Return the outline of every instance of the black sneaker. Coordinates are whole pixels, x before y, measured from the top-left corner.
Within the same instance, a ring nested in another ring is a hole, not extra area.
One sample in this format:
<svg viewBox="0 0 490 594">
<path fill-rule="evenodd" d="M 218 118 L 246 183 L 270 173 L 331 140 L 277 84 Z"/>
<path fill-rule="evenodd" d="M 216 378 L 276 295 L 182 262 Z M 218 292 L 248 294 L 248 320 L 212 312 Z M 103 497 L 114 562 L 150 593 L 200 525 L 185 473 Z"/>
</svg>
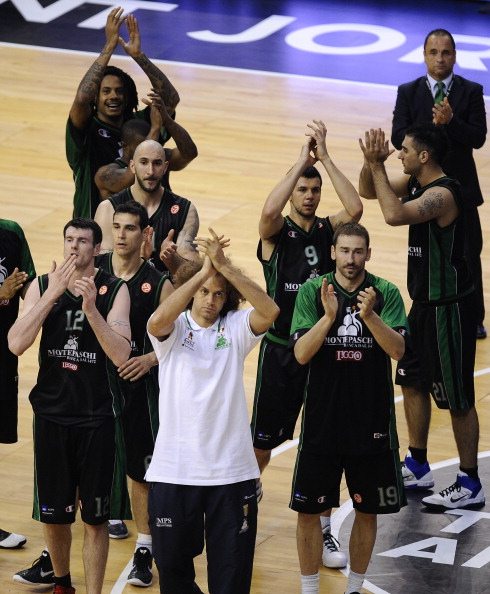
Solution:
<svg viewBox="0 0 490 594">
<path fill-rule="evenodd" d="M 109 537 L 113 539 L 124 539 L 128 537 L 129 533 L 128 529 L 124 521 L 113 524 L 109 523 L 108 527 Z"/>
<path fill-rule="evenodd" d="M 9 548 L 14 549 L 22 547 L 26 542 L 26 537 L 20 534 L 12 533 L 0 529 L 0 548 Z"/>
<path fill-rule="evenodd" d="M 150 551 L 147 547 L 140 547 L 134 552 L 133 562 L 133 566 L 127 578 L 127 582 L 132 585 L 142 587 L 149 587 L 152 583 L 152 574 L 151 570 L 152 564 L 152 555 Z"/>
<path fill-rule="evenodd" d="M 39 557 L 33 562 L 31 567 L 20 571 L 13 575 L 13 580 L 16 582 L 36 586 L 52 587 L 54 584 L 54 573 L 49 553 L 48 551 L 44 550 Z"/>
</svg>

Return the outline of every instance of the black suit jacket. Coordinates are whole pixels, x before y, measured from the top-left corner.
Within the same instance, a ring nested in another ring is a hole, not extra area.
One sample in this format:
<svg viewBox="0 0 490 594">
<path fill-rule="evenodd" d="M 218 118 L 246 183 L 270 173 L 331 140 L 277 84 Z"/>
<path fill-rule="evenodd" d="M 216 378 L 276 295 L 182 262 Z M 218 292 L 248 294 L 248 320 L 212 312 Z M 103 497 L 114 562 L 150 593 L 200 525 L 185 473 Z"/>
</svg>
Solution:
<svg viewBox="0 0 490 594">
<path fill-rule="evenodd" d="M 483 97 L 483 86 L 455 74 L 448 98 L 454 115 L 450 123 L 445 126 L 451 142 L 451 148 L 447 157 L 443 164 L 443 169 L 448 176 L 458 179 L 462 186 L 464 196 L 470 206 L 480 205 L 483 201 L 472 150 L 482 147 L 485 141 L 487 129 L 485 107 Z M 393 117 L 391 144 L 400 149 L 407 127 L 432 122 L 432 109 L 434 101 L 425 76 L 399 86 Z"/>
</svg>

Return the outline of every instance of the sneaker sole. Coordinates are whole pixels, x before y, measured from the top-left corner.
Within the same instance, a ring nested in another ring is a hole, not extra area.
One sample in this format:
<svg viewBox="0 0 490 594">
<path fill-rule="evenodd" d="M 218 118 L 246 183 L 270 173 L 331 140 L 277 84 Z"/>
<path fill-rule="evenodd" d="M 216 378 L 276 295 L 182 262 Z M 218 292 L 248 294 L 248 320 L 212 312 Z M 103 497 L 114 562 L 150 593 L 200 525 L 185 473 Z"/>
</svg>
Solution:
<svg viewBox="0 0 490 594">
<path fill-rule="evenodd" d="M 117 540 L 124 539 L 128 538 L 129 537 L 129 533 L 122 535 L 113 535 L 109 533 L 109 538 Z"/>
<path fill-rule="evenodd" d="M 404 482 L 404 489 L 408 491 L 422 491 L 429 490 L 433 488 L 435 483 L 434 481 L 428 481 L 424 483 L 422 483 L 418 482 L 414 484 L 405 484 Z"/>
<path fill-rule="evenodd" d="M 152 584 L 152 580 L 148 583 L 146 583 L 136 578 L 129 578 L 128 580 L 127 578 L 127 583 L 134 586 L 141 587 L 150 587 Z"/>
<path fill-rule="evenodd" d="M 324 567 L 328 568 L 337 569 L 341 569 L 346 567 L 347 565 L 347 563 L 340 562 L 334 563 L 330 563 L 328 564 L 323 561 L 323 559 L 322 558 L 322 563 Z"/>
<path fill-rule="evenodd" d="M 38 583 L 29 581 L 16 574 L 14 574 L 13 579 L 13 581 L 19 583 L 30 586 L 31 588 L 35 588 L 39 590 L 46 590 L 50 589 L 54 587 L 54 581 L 50 583 Z"/>
<path fill-rule="evenodd" d="M 423 504 L 430 509 L 436 510 L 440 511 L 445 510 L 462 509 L 475 510 L 479 509 L 485 506 L 485 501 L 476 503 L 469 504 L 462 506 L 457 506 L 451 507 L 447 505 L 441 504 L 436 504 L 428 502 L 424 502 L 422 499 Z"/>
</svg>

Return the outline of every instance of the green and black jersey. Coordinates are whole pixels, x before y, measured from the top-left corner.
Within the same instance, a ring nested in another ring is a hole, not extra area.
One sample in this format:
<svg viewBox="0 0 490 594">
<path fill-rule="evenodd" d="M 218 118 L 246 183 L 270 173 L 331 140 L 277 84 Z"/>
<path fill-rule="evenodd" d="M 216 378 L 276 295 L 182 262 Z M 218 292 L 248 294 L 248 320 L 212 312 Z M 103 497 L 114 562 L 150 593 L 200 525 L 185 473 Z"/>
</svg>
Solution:
<svg viewBox="0 0 490 594">
<path fill-rule="evenodd" d="M 175 230 L 173 241 L 176 242 L 179 234 L 185 224 L 191 203 L 190 201 L 165 189 L 159 206 L 149 219 L 149 224 L 153 229 L 153 251 L 150 260 L 154 267 L 161 272 L 167 272 L 167 269 L 159 256 L 161 244 L 168 234 L 171 229 Z M 134 199 L 130 189 L 128 188 L 108 198 L 114 208 L 129 201 Z"/>
<path fill-rule="evenodd" d="M 94 180 L 95 175 L 100 167 L 110 164 L 122 155 L 121 136 L 121 129 L 103 122 L 93 115 L 83 130 L 75 127 L 69 117 L 66 124 L 65 146 L 67 161 L 72 170 L 75 184 L 74 204 L 73 217 L 93 218 L 98 205 L 100 201 L 99 192 Z M 134 117 L 149 120 L 149 109 L 145 109 L 135 112 Z M 164 135 L 161 136 L 162 144 L 164 139 L 166 140 L 166 132 L 163 128 Z"/>
<path fill-rule="evenodd" d="M 430 188 L 435 186 L 447 188 L 453 195 L 459 210 L 457 218 L 449 225 L 445 227 L 440 227 L 435 220 L 409 225 L 407 280 L 408 289 L 411 299 L 415 301 L 437 305 L 456 301 L 473 290 L 473 284 L 470 272 L 465 257 L 465 208 L 460 185 L 457 181 L 447 177 L 442 177 L 423 187 L 418 184 L 416 178 L 412 176 L 409 181 L 409 196 L 402 201 L 407 202 L 419 197 Z"/>
<path fill-rule="evenodd" d="M 12 274 L 16 266 L 19 271 L 27 273 L 29 282 L 33 280 L 36 276 L 34 265 L 26 238 L 22 229 L 15 221 L 0 219 L 0 286 L 4 283 L 5 279 Z M 0 384 L 4 387 L 6 380 L 11 380 L 17 376 L 17 357 L 8 349 L 7 334 L 13 324 L 17 318 L 18 314 L 20 295 L 20 291 L 17 291 L 16 295 L 10 299 L 0 300 Z"/>
<path fill-rule="evenodd" d="M 285 217 L 283 226 L 278 235 L 274 238 L 275 246 L 271 258 L 267 261 L 262 258 L 262 246 L 260 240 L 257 251 L 257 256 L 262 265 L 267 287 L 267 293 L 280 306 L 280 314 L 268 332 L 268 337 L 277 342 L 288 344 L 291 322 L 296 296 L 302 284 L 334 269 L 334 263 L 331 258 L 331 248 L 333 236 L 333 229 L 329 218 L 315 218 L 315 222 L 310 231 L 306 232 L 293 222 L 289 217 Z"/>
<path fill-rule="evenodd" d="M 30 400 L 35 414 L 58 424 L 91 427 L 99 426 L 106 417 L 120 414 L 119 394 L 115 384 L 116 378 L 115 367 L 106 355 L 92 329 L 82 309 L 82 297 L 74 295 L 67 289 L 57 300 L 43 323 L 39 354 L 39 369 L 37 382 L 30 394 Z M 97 289 L 96 306 L 101 315 L 106 319 L 123 281 L 99 269 L 94 280 Z M 43 275 L 38 279 L 41 296 L 47 288 L 49 281 L 48 275 Z"/>
<path fill-rule="evenodd" d="M 317 354 L 311 359 L 305 398 L 301 442 L 301 447 L 319 453 L 326 448 L 334 455 L 349 455 L 368 454 L 398 447 L 394 407 L 391 359 L 377 343 L 359 315 L 357 300 L 358 292 L 372 285 L 377 295 L 374 310 L 388 326 L 404 334 L 407 328 L 405 310 L 401 296 L 397 288 L 387 281 L 368 273 L 362 283 L 353 293 L 347 293 L 336 281 L 333 271 L 326 276 L 328 282 L 333 284 L 338 300 L 338 310 L 336 318 Z M 322 276 L 302 286 L 297 296 L 291 329 L 291 344 L 312 328 L 325 313 L 321 300 Z"/>
</svg>

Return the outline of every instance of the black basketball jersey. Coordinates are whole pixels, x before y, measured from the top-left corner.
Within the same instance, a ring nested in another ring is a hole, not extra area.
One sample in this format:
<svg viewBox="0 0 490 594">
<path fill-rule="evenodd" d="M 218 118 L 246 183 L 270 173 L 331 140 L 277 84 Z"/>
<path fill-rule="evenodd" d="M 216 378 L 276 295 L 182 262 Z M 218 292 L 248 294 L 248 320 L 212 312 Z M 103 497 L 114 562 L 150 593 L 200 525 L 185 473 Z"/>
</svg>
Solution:
<svg viewBox="0 0 490 594">
<path fill-rule="evenodd" d="M 115 415 L 120 413 L 117 391 L 114 386 L 114 365 L 109 360 L 98 341 L 82 309 L 82 297 L 74 295 L 67 289 L 58 299 L 43 323 L 39 354 L 39 370 L 37 382 L 30 394 L 30 400 L 35 414 L 59 424 L 92 427 L 99 425 L 106 417 Z M 102 317 L 106 319 L 123 281 L 99 269 L 94 280 L 97 289 L 96 306 Z M 49 281 L 48 275 L 43 275 L 38 279 L 41 296 L 47 288 Z"/>
<path fill-rule="evenodd" d="M 409 195 L 403 202 L 410 201 L 419 197 L 430 188 L 434 186 L 446 187 L 452 194 L 459 210 L 457 218 L 449 225 L 445 227 L 440 227 L 435 220 L 410 225 L 409 230 L 408 262 L 407 271 L 407 284 L 411 300 L 436 304 L 447 303 L 458 299 L 473 290 L 473 283 L 465 256 L 465 208 L 460 185 L 457 181 L 447 177 L 440 178 L 422 188 L 414 176 L 409 179 Z"/>
<path fill-rule="evenodd" d="M 126 281 L 131 301 L 130 314 L 132 358 L 152 351 L 153 349 L 147 335 L 146 326 L 149 318 L 158 306 L 163 286 L 169 274 L 164 274 L 156 270 L 150 263 L 143 261 L 141 266 L 132 278 Z M 96 265 L 111 275 L 115 275 L 112 263 L 112 251 L 96 257 Z"/>
<path fill-rule="evenodd" d="M 7 277 L 11 275 L 16 267 L 22 272 L 26 272 L 28 276 L 28 282 L 34 279 L 36 275 L 33 262 L 28 245 L 21 227 L 14 221 L 0 219 L 0 287 Z M 14 378 L 17 374 L 17 357 L 8 349 L 7 334 L 18 315 L 20 291 L 17 291 L 16 295 L 9 299 L 0 300 L 0 385 L 3 385 L 6 380 Z"/>
<path fill-rule="evenodd" d="M 398 290 L 392 283 L 368 273 L 359 287 L 352 293 L 347 292 L 337 283 L 333 272 L 326 275 L 327 283 L 333 283 L 338 302 L 337 316 L 320 349 L 311 360 L 305 395 L 305 408 L 302 431 L 302 446 L 316 452 L 328 451 L 338 455 L 345 454 L 352 455 L 372 453 L 398 447 L 395 422 L 391 359 L 378 344 L 360 316 L 357 304 L 358 293 L 371 285 L 376 293 L 376 301 L 373 309 L 389 327 L 405 334 L 407 325 L 403 301 Z M 299 292 L 293 317 L 291 345 L 315 325 L 324 314 L 320 291 L 324 276 L 305 284 Z"/>
<path fill-rule="evenodd" d="M 162 272 L 166 272 L 167 268 L 161 260 L 159 256 L 161 244 L 168 234 L 171 229 L 175 230 L 173 241 L 176 242 L 179 234 L 185 223 L 191 202 L 184 198 L 177 195 L 166 189 L 165 190 L 159 206 L 149 219 L 149 224 L 154 229 L 153 238 L 153 245 L 154 249 L 150 260 L 156 269 Z M 134 199 L 129 187 L 109 198 L 114 209 L 119 205 Z"/>
<path fill-rule="evenodd" d="M 331 248 L 333 236 L 333 229 L 329 218 L 316 218 L 313 226 L 310 231 L 306 232 L 293 222 L 289 217 L 285 217 L 283 227 L 275 239 L 275 246 L 271 258 L 266 262 L 262 257 L 262 246 L 259 240 L 257 256 L 263 267 L 268 295 L 280 306 L 280 314 L 269 331 L 268 335 L 286 344 L 289 338 L 291 322 L 297 293 L 302 284 L 334 269 L 334 263 L 331 258 Z"/>
</svg>

